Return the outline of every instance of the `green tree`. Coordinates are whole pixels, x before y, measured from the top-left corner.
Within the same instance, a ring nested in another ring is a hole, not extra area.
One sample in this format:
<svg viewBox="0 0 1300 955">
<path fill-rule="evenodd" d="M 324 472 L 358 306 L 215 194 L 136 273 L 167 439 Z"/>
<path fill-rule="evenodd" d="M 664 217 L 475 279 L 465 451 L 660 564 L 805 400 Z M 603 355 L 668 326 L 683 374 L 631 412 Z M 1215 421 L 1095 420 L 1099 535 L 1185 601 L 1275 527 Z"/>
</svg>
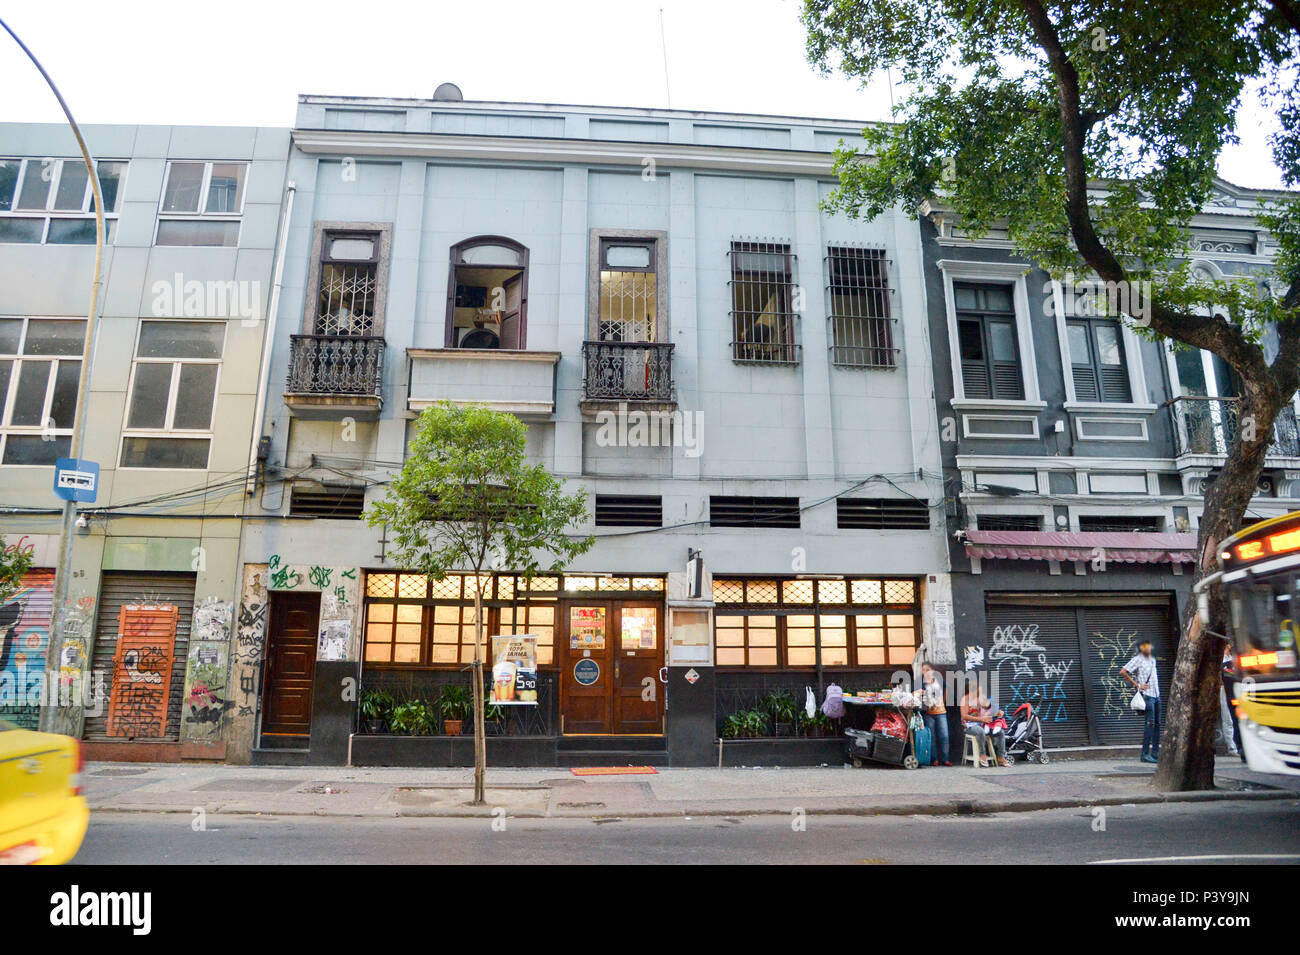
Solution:
<svg viewBox="0 0 1300 955">
<path fill-rule="evenodd" d="M 1273 267 L 1265 273 L 1217 281 L 1198 280 L 1187 267 L 1189 223 L 1211 194 L 1219 153 L 1236 139 L 1235 119 L 1243 94 L 1256 91 L 1281 120 L 1270 145 L 1287 187 L 1300 187 L 1300 101 L 1295 76 L 1300 54 L 1300 8 L 1295 0 L 978 0 L 805 0 L 802 16 L 809 58 L 818 68 L 863 79 L 891 67 L 911 91 L 895 109 L 894 122 L 865 129 L 865 148 L 836 151 L 840 186 L 826 205 L 854 216 L 875 217 L 899 205 L 915 215 L 925 201 L 942 201 L 975 236 L 1002 224 L 1018 252 L 1060 278 L 1070 270 L 1094 275 L 1112 289 L 1152 293 L 1139 333 L 1218 354 L 1240 378 L 1240 420 L 1225 463 L 1205 495 L 1196 580 L 1215 570 L 1219 542 L 1239 528 L 1263 467 L 1275 420 L 1300 385 L 1300 199 L 1280 191 L 1260 216 L 1281 246 Z M 1211 789 L 1222 642 L 1203 629 L 1189 605 L 1178 653 L 1156 785 L 1166 789 Z M 1212 609 L 1220 633 L 1225 609 L 1217 598 Z M 1272 361 L 1263 342 L 1272 328 Z"/>
<path fill-rule="evenodd" d="M 372 526 L 386 525 L 394 540 L 390 558 L 396 566 L 416 570 L 441 581 L 452 570 L 471 572 L 476 580 L 492 569 L 508 569 L 530 576 L 542 570 L 557 571 L 590 548 L 595 538 L 573 536 L 567 529 L 587 518 L 586 491 L 564 494 L 563 484 L 539 466 L 525 463 L 526 427 L 515 417 L 480 406 L 457 406 L 444 402 L 422 411 L 403 468 L 392 480 L 386 498 L 371 505 L 366 518 Z M 472 682 L 475 744 L 475 805 L 484 802 L 485 750 L 483 656 L 483 613 L 481 587 L 475 587 L 475 647 Z"/>
<path fill-rule="evenodd" d="M 6 545 L 4 539 L 0 537 L 0 605 L 6 603 L 23 588 L 22 580 L 32 565 L 32 554 Z"/>
</svg>

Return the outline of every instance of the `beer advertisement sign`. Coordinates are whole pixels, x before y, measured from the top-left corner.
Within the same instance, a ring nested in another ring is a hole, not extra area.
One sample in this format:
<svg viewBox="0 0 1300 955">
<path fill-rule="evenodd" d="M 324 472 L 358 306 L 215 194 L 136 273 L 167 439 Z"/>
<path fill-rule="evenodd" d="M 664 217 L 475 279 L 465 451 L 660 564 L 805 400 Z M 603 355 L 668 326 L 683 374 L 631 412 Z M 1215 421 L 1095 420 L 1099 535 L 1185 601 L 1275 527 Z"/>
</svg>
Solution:
<svg viewBox="0 0 1300 955">
<path fill-rule="evenodd" d="M 530 634 L 515 635 L 494 635 L 490 637 L 493 661 L 489 705 L 524 705 L 537 703 L 537 636 Z"/>
</svg>

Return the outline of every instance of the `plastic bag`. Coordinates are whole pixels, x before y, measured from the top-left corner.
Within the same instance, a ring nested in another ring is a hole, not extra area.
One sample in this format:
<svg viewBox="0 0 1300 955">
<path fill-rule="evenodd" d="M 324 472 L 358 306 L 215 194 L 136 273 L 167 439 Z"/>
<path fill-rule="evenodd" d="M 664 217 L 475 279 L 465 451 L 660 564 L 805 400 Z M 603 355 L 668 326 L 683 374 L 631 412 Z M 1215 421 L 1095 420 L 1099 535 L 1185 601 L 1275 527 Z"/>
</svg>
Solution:
<svg viewBox="0 0 1300 955">
<path fill-rule="evenodd" d="M 806 692 L 805 711 L 807 718 L 811 719 L 815 716 L 816 708 L 815 695 L 810 685 L 805 687 Z"/>
<path fill-rule="evenodd" d="M 1140 691 L 1135 693 L 1130 703 L 1130 707 L 1136 712 L 1144 712 L 1146 709 L 1146 703 L 1143 695 Z"/>
</svg>

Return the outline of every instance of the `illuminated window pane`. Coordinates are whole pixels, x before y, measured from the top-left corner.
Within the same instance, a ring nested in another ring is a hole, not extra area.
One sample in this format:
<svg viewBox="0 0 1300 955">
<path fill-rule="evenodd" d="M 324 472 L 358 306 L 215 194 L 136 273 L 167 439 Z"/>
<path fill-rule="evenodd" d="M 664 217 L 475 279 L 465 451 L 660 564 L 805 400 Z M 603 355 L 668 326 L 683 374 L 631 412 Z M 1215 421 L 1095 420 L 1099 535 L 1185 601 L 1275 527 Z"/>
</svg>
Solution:
<svg viewBox="0 0 1300 955">
<path fill-rule="evenodd" d="M 739 581 L 714 579 L 713 584 L 713 598 L 716 603 L 742 603 L 744 596 L 744 583 Z"/>
<path fill-rule="evenodd" d="M 847 646 L 841 647 L 829 647 L 823 644 L 822 653 L 822 661 L 824 666 L 844 666 L 848 664 L 848 651 Z"/>
<path fill-rule="evenodd" d="M 859 629 L 864 627 L 871 628 L 880 628 L 884 626 L 883 617 L 880 615 L 858 615 L 854 618 Z"/>
<path fill-rule="evenodd" d="M 910 646 L 901 648 L 897 647 L 891 647 L 889 653 L 890 663 L 895 665 L 910 664 L 915 656 L 915 648 Z"/>
<path fill-rule="evenodd" d="M 894 628 L 890 627 L 888 634 L 888 642 L 891 647 L 904 646 L 915 646 L 915 641 L 914 631 L 910 628 Z"/>
<path fill-rule="evenodd" d="M 365 660 L 368 662 L 391 662 L 391 646 L 387 643 L 367 643 L 365 650 Z"/>
<path fill-rule="evenodd" d="M 792 580 L 782 582 L 781 589 L 783 601 L 787 603 L 804 604 L 811 604 L 813 600 L 813 581 L 807 580 Z"/>
<path fill-rule="evenodd" d="M 431 653 L 431 662 L 436 663 L 455 663 L 457 656 L 457 644 L 437 644 L 433 645 Z"/>
<path fill-rule="evenodd" d="M 774 629 L 770 630 L 756 629 L 751 628 L 749 632 L 749 640 L 751 647 L 775 647 L 777 642 L 777 631 Z"/>
<path fill-rule="evenodd" d="M 778 586 L 776 581 L 749 581 L 747 585 L 747 591 L 746 602 L 759 604 L 778 602 Z"/>
<path fill-rule="evenodd" d="M 797 628 L 811 628 L 814 624 L 814 620 L 813 615 L 807 614 L 801 615 L 791 615 L 786 618 L 788 627 Z"/>
<path fill-rule="evenodd" d="M 859 645 L 858 654 L 858 664 L 861 666 L 876 666 L 885 664 L 885 652 L 883 647 L 865 648 Z"/>
<path fill-rule="evenodd" d="M 904 603 L 910 603 L 914 601 L 915 593 L 915 583 L 910 580 L 893 580 L 885 582 L 884 591 L 884 602 L 889 604 Z"/>
<path fill-rule="evenodd" d="M 664 585 L 663 578 L 657 577 L 635 577 L 632 584 L 634 590 L 647 590 L 652 591 L 664 589 Z"/>
<path fill-rule="evenodd" d="M 716 640 L 718 647 L 744 647 L 744 633 L 743 629 L 738 630 L 728 629 L 718 629 Z"/>
<path fill-rule="evenodd" d="M 426 596 L 428 580 L 424 575 L 401 574 L 398 581 L 398 596 L 407 599 L 422 599 Z"/>
<path fill-rule="evenodd" d="M 515 580 L 513 576 L 506 576 L 497 577 L 497 590 L 498 598 L 505 600 L 513 599 L 515 592 Z"/>
<path fill-rule="evenodd" d="M 435 580 L 429 580 L 429 596 L 434 599 L 459 599 L 461 591 L 461 576 L 454 574 L 450 574 L 441 581 Z"/>
<path fill-rule="evenodd" d="M 460 659 L 460 663 L 472 663 L 474 659 L 474 647 L 472 642 L 463 646 L 461 650 Z"/>
<path fill-rule="evenodd" d="M 716 654 L 716 659 L 717 665 L 724 666 L 743 666 L 745 663 L 745 653 L 743 648 L 727 648 L 719 647 Z"/>
<path fill-rule="evenodd" d="M 799 647 L 814 647 L 815 634 L 812 628 L 794 628 L 788 627 L 786 632 L 788 646 L 792 648 Z M 793 652 L 791 656 L 793 660 Z"/>
<path fill-rule="evenodd" d="M 777 662 L 777 656 L 775 648 L 769 649 L 759 649 L 751 648 L 749 655 L 749 662 L 751 666 L 775 666 Z"/>
<path fill-rule="evenodd" d="M 539 625 L 553 625 L 555 609 L 553 606 L 531 606 L 529 609 L 529 619 L 532 624 Z"/>
<path fill-rule="evenodd" d="M 564 589 L 568 591 L 593 591 L 597 589 L 596 578 L 591 576 L 566 576 L 564 579 Z"/>
<path fill-rule="evenodd" d="M 394 606 L 390 604 L 370 604 L 368 608 L 368 619 L 372 621 L 386 621 L 391 622 L 394 618 Z"/>
<path fill-rule="evenodd" d="M 433 638 L 435 643 L 449 643 L 453 644 L 459 641 L 460 628 L 458 625 L 446 624 L 436 624 L 433 629 Z"/>
<path fill-rule="evenodd" d="M 787 653 L 787 661 L 789 666 L 811 666 L 815 665 L 815 650 L 810 647 L 805 648 L 801 647 L 790 647 Z"/>
<path fill-rule="evenodd" d="M 379 624 L 371 624 L 367 627 L 366 634 L 367 643 L 378 642 L 388 643 L 391 639 L 392 629 L 391 625 L 381 623 Z"/>
<path fill-rule="evenodd" d="M 416 604 L 403 604 L 397 606 L 397 618 L 398 622 L 407 623 L 418 623 L 422 621 L 423 617 L 423 606 Z"/>
<path fill-rule="evenodd" d="M 440 605 L 433 608 L 435 622 L 440 623 L 458 622 L 460 618 L 460 607 L 449 605 Z"/>
<path fill-rule="evenodd" d="M 418 624 L 397 624 L 395 638 L 398 643 L 419 643 L 422 635 L 422 626 Z"/>
<path fill-rule="evenodd" d="M 882 586 L 880 580 L 854 580 L 851 587 L 852 601 L 856 603 L 869 604 L 878 604 L 882 602 Z"/>
<path fill-rule="evenodd" d="M 417 643 L 411 644 L 399 643 L 394 648 L 394 653 L 393 662 L 400 663 L 420 663 L 420 645 Z"/>
<path fill-rule="evenodd" d="M 551 592 L 559 589 L 559 578 L 555 576 L 550 576 L 545 575 L 533 577 L 526 590 L 533 592 Z"/>
<path fill-rule="evenodd" d="M 553 649 L 550 645 L 544 646 L 539 642 L 537 652 L 537 656 L 539 665 L 550 665 L 553 661 Z"/>
<path fill-rule="evenodd" d="M 617 591 L 626 591 L 631 589 L 631 579 L 626 577 L 611 577 L 609 578 L 602 578 L 598 581 L 600 590 Z"/>
<path fill-rule="evenodd" d="M 818 594 L 821 602 L 826 603 L 842 604 L 847 602 L 847 585 L 845 581 L 830 581 L 824 580 L 818 582 Z"/>
<path fill-rule="evenodd" d="M 368 574 L 367 579 L 367 595 L 373 597 L 395 597 L 396 579 L 396 574 Z"/>
</svg>

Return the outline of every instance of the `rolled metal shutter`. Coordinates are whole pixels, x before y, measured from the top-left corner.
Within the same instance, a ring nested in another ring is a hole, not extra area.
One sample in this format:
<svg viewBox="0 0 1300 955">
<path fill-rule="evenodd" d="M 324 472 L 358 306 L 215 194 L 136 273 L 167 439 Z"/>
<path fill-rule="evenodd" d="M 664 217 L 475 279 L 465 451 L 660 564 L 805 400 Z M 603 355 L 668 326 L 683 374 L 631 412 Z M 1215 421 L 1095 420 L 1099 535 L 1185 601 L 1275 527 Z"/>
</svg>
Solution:
<svg viewBox="0 0 1300 955">
<path fill-rule="evenodd" d="M 0 672 L 6 674 L 10 687 L 16 690 L 22 685 L 33 689 L 39 678 L 43 679 L 52 613 L 54 574 L 53 569 L 32 569 L 23 577 L 21 589 L 5 606 L 3 613 L 4 632 L 0 634 Z M 0 718 L 26 729 L 38 729 L 40 705 L 16 704 L 0 707 Z"/>
<path fill-rule="evenodd" d="M 1030 702 L 1041 717 L 1045 746 L 1049 748 L 1088 746 L 1090 741 L 1076 608 L 1030 603 L 1001 603 L 990 600 L 987 610 L 988 636 L 986 667 L 999 676 L 999 703 L 1009 719 L 1021 703 Z"/>
<path fill-rule="evenodd" d="M 1088 693 L 1098 744 L 1103 745 L 1141 745 L 1143 732 L 1143 717 L 1128 707 L 1134 691 L 1130 684 L 1118 675 L 1118 670 L 1136 654 L 1138 645 L 1144 639 L 1151 639 L 1156 662 L 1162 703 L 1168 700 L 1176 651 L 1176 642 L 1172 629 L 1171 612 L 1168 605 L 1139 605 L 1135 606 L 1092 606 L 1083 608 L 1087 650 Z"/>
<path fill-rule="evenodd" d="M 178 612 L 168 696 L 168 705 L 164 741 L 179 741 L 186 665 L 197 575 L 190 573 L 163 572 L 147 573 L 106 571 L 102 578 L 91 669 L 105 674 L 105 701 L 100 714 L 86 718 L 84 733 L 85 739 L 121 741 L 123 737 L 107 735 L 108 698 L 111 694 L 110 677 L 114 670 L 120 612 L 123 605 L 149 603 L 176 605 Z"/>
</svg>

